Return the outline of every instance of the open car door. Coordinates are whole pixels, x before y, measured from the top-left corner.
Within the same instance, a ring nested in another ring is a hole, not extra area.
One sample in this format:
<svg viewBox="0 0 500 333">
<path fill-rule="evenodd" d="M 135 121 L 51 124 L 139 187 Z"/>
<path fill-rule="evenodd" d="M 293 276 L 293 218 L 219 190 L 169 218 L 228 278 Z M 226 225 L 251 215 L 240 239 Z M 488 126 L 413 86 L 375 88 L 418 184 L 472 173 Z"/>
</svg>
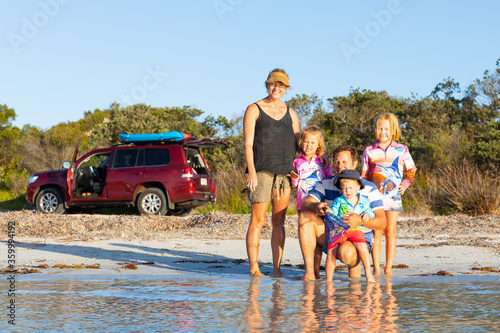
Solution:
<svg viewBox="0 0 500 333">
<path fill-rule="evenodd" d="M 69 197 L 72 197 L 74 184 L 73 179 L 74 179 L 74 175 L 76 159 L 79 147 L 76 147 L 74 153 L 73 157 L 71 161 L 71 165 L 67 172 L 67 176 L 68 192 Z"/>
</svg>

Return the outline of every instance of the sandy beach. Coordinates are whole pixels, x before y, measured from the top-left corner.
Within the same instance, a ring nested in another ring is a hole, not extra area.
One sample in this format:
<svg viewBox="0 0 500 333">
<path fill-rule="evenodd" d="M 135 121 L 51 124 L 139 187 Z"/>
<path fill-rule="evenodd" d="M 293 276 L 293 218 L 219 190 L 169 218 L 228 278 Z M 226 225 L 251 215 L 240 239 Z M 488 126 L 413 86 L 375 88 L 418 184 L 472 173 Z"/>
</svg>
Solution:
<svg viewBox="0 0 500 333">
<path fill-rule="evenodd" d="M 247 275 L 249 270 L 245 244 L 245 235 L 249 219 L 248 215 L 233 215 L 218 213 L 185 217 L 120 215 L 116 216 L 87 214 L 43 215 L 28 211 L 0 212 L 0 223 L 3 229 L 0 245 L 1 270 L 7 274 L 8 238 L 15 240 L 15 274 L 80 276 L 85 277 L 146 275 L 155 276 L 196 273 L 217 274 L 236 274 Z M 455 216 L 417 218 L 413 217 L 401 217 L 398 223 L 398 245 L 393 273 L 395 277 L 426 275 L 452 275 L 475 274 L 500 276 L 500 217 L 494 216 L 471 217 L 459 215 Z M 283 273 L 290 278 L 299 279 L 303 273 L 303 261 L 297 236 L 297 216 L 288 216 L 286 223 L 287 237 L 283 259 Z M 263 229 L 259 257 L 264 275 L 272 272 L 272 259 L 270 245 L 270 220 Z M 337 279 L 347 277 L 346 267 L 338 263 Z"/>
</svg>

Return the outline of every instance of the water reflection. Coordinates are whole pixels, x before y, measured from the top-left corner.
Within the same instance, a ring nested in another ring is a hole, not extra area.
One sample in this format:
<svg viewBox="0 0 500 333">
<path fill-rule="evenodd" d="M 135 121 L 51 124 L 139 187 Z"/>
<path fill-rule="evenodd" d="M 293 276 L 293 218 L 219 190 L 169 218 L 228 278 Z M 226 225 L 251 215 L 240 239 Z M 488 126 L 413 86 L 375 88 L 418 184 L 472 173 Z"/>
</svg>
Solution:
<svg viewBox="0 0 500 333">
<path fill-rule="evenodd" d="M 302 292 L 300 310 L 300 319 L 298 322 L 301 331 L 306 332 L 314 331 L 318 331 L 321 324 L 321 308 L 322 300 L 323 296 L 321 292 L 321 288 L 324 284 L 313 282 L 304 282 Z"/>
<path fill-rule="evenodd" d="M 245 326 L 252 331 L 261 329 L 265 324 L 258 299 L 260 294 L 259 293 L 259 288 L 260 278 L 256 277 L 250 280 L 250 285 L 248 289 L 248 298 L 246 306 L 246 309 L 243 313 L 243 317 L 245 322 Z"/>
<path fill-rule="evenodd" d="M 395 332 L 399 330 L 397 323 L 398 315 L 398 306 L 396 297 L 392 294 L 392 284 L 389 280 L 385 285 L 360 283 L 355 281 L 335 283 L 315 282 L 297 282 L 298 289 L 290 289 L 290 284 L 280 280 L 273 281 L 270 299 L 266 298 L 269 282 L 269 278 L 252 278 L 248 290 L 248 297 L 243 315 L 245 326 L 250 332 L 259 331 L 267 327 L 272 332 L 282 332 L 286 326 L 288 330 L 304 332 L 331 331 L 345 332 L 356 331 L 376 331 Z M 283 294 L 285 289 L 288 295 Z M 294 326 L 288 326 L 291 322 Z"/>
<path fill-rule="evenodd" d="M 286 284 L 284 287 L 283 284 L 284 284 L 282 280 L 278 279 L 273 284 L 272 288 L 271 301 L 272 305 L 269 310 L 269 320 L 271 332 L 279 332 L 283 330 L 286 320 L 284 313 L 286 306 L 286 300 L 283 293 L 283 288 L 286 288 Z"/>
<path fill-rule="evenodd" d="M 367 284 L 361 280 L 344 278 L 328 283 L 322 281 L 312 282 L 284 279 L 200 276 L 196 278 L 182 280 L 178 278 L 140 281 L 115 280 L 107 281 L 24 281 L 20 283 L 16 301 L 18 308 L 16 327 L 31 332 L 57 331 L 68 332 L 90 330 L 112 332 L 135 331 L 200 331 L 209 332 L 230 331 L 263 332 L 310 332 L 323 331 L 346 332 L 372 331 L 394 332 L 399 331 L 438 332 L 452 328 L 455 332 L 489 331 L 498 329 L 497 320 L 500 309 L 499 280 L 476 282 L 440 279 L 436 281 L 422 280 L 417 281 L 382 279 L 379 284 Z M 6 321 L 0 323 L 0 331 L 7 330 Z M 0 302 L 6 303 L 6 294 L 0 294 Z"/>
<path fill-rule="evenodd" d="M 367 284 L 354 281 L 338 287 L 333 283 L 327 283 L 323 285 L 316 283 L 304 283 L 303 303 L 301 308 L 302 312 L 301 331 L 333 330 L 338 332 L 361 331 L 378 331 L 393 332 L 398 331 L 397 321 L 397 306 L 396 299 L 392 293 L 392 284 L 388 283 L 384 286 L 377 284 Z"/>
</svg>

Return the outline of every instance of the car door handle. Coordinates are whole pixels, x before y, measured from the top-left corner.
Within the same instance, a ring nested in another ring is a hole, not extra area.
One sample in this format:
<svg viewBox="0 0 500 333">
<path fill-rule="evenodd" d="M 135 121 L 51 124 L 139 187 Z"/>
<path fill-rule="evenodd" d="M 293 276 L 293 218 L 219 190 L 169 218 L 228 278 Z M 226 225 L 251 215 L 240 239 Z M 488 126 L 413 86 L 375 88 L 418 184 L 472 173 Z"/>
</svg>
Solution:
<svg viewBox="0 0 500 333">
<path fill-rule="evenodd" d="M 134 175 L 142 175 L 143 173 L 144 172 L 139 172 Z"/>
</svg>

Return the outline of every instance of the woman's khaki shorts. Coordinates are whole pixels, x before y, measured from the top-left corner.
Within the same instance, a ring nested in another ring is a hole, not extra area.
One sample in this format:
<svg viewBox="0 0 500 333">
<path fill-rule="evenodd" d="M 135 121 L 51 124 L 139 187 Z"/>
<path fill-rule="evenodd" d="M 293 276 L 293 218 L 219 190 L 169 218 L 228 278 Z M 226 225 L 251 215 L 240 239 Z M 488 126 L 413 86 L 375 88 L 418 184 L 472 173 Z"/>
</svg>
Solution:
<svg viewBox="0 0 500 333">
<path fill-rule="evenodd" d="M 255 192 L 248 191 L 248 196 L 250 203 L 263 202 L 267 202 L 271 201 L 272 197 L 273 190 L 277 188 L 277 196 L 278 202 L 280 199 L 280 195 L 283 191 L 287 189 L 291 189 L 291 183 L 290 178 L 286 175 L 282 175 L 276 174 L 269 172 L 261 171 L 257 172 L 258 182 Z"/>
</svg>

